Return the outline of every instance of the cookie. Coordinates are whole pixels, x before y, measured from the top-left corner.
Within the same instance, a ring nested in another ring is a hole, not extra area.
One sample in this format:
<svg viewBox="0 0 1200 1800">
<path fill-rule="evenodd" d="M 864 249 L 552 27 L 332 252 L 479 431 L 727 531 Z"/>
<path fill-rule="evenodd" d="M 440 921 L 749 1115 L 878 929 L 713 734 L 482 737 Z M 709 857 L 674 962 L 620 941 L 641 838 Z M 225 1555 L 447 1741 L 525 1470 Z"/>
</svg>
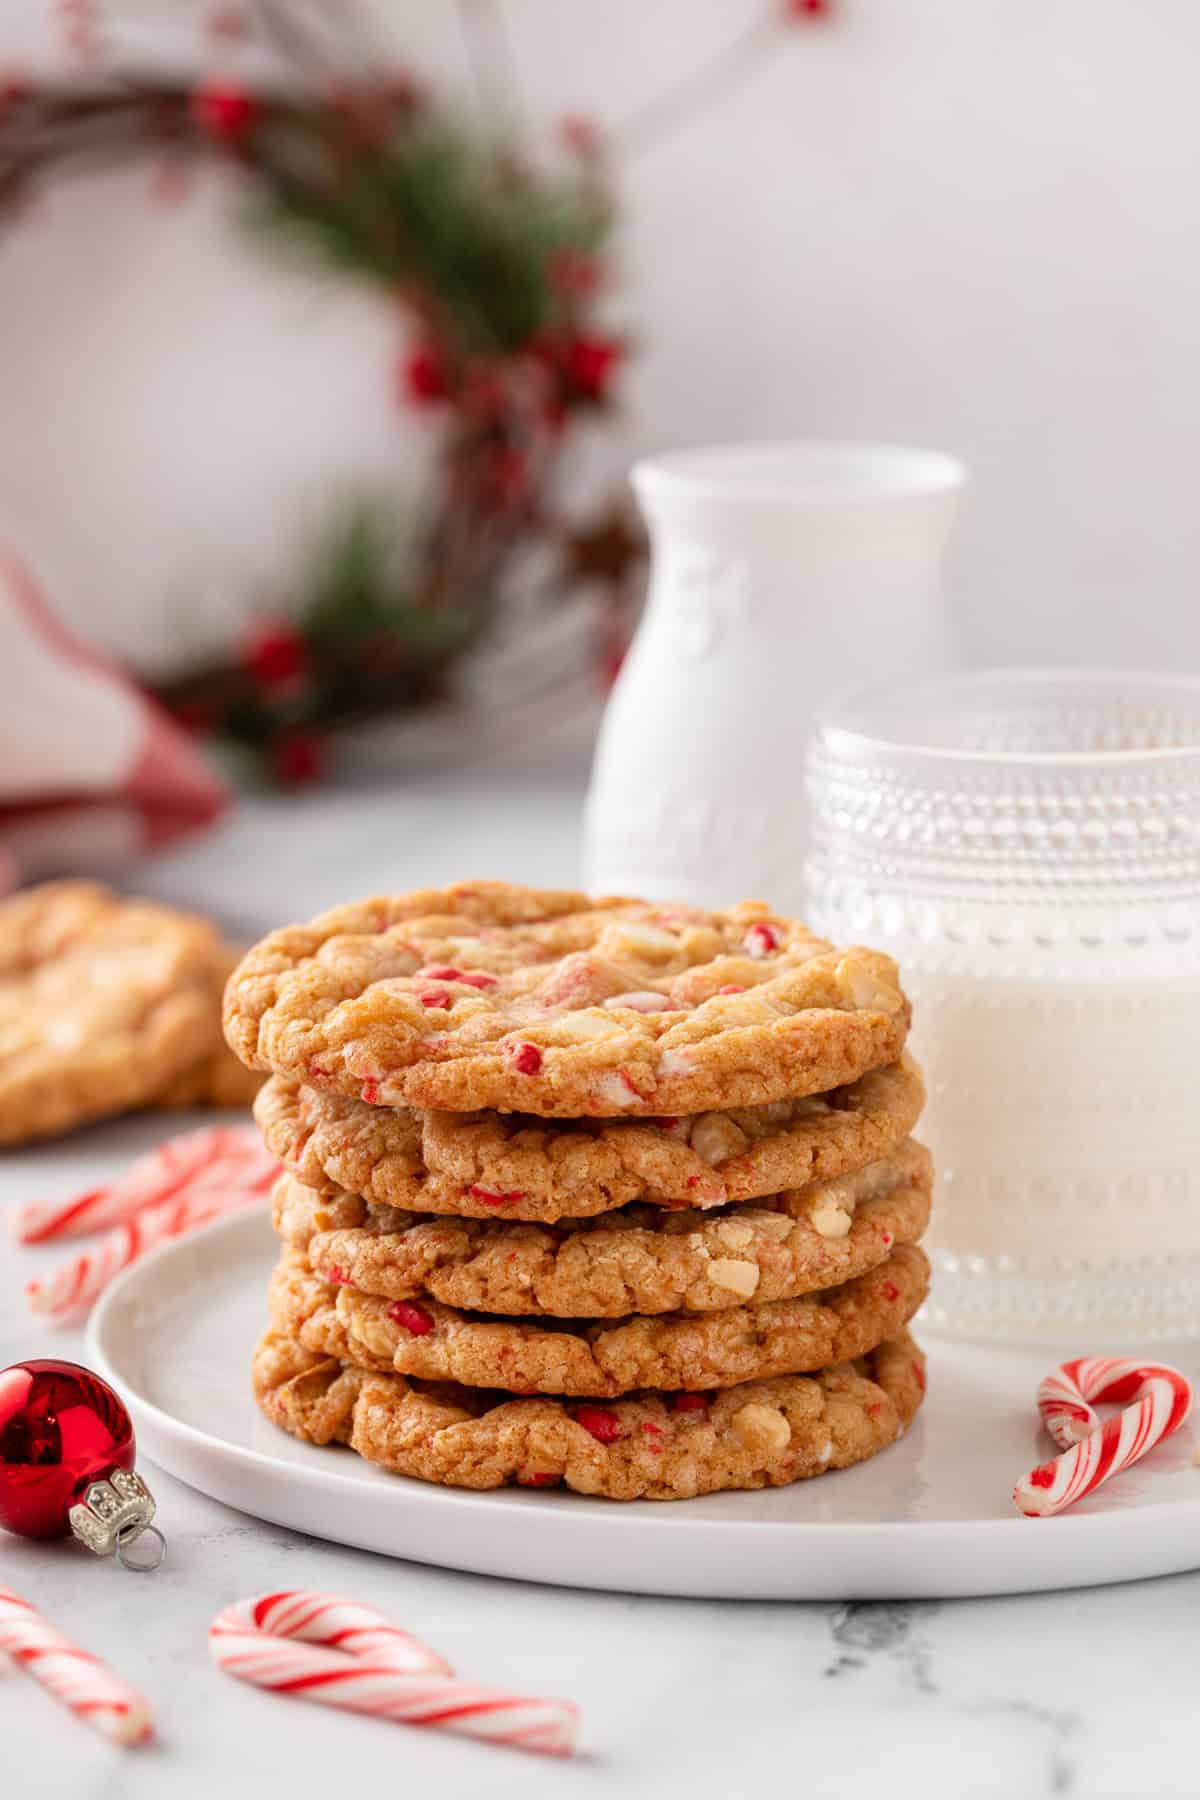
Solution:
<svg viewBox="0 0 1200 1800">
<path fill-rule="evenodd" d="M 0 1144 L 11 1144 L 64 1131 L 147 1103 L 171 1078 L 212 1051 L 225 949 L 209 922 L 144 900 L 126 899 L 97 884 L 63 881 L 28 890 L 0 903 Z"/>
<path fill-rule="evenodd" d="M 216 972 L 217 979 L 213 997 L 211 1038 L 201 1057 L 174 1076 L 153 1098 L 150 1104 L 160 1109 L 213 1108 L 231 1109 L 250 1106 L 264 1079 L 261 1072 L 249 1070 L 233 1055 L 225 1041 L 221 1027 L 222 996 L 225 983 L 244 953 L 244 949 L 223 943 Z"/>
<path fill-rule="evenodd" d="M 702 1312 L 789 1298 L 840 1284 L 885 1262 L 895 1244 L 918 1241 L 929 1222 L 932 1162 L 924 1149 L 912 1143 L 864 1170 L 767 1200 L 708 1212 L 671 1212 L 640 1204 L 571 1225 L 509 1224 L 402 1214 L 349 1227 L 331 1223 L 320 1196 L 283 1176 L 275 1192 L 276 1215 L 321 1279 L 389 1299 L 435 1298 L 457 1308 L 498 1314 L 612 1318 L 677 1311 Z"/>
<path fill-rule="evenodd" d="M 490 1111 L 459 1114 L 365 1105 L 335 1092 L 322 1092 L 277 1078 L 267 1081 L 255 1104 L 255 1117 L 271 1151 L 311 1189 L 356 1193 L 382 1205 L 474 1217 L 545 1221 L 584 1218 L 644 1199 L 658 1205 L 714 1206 L 830 1179 L 879 1159 L 905 1140 L 925 1101 L 920 1071 L 908 1056 L 826 1094 L 777 1101 L 763 1106 L 656 1119 L 554 1120 Z"/>
<path fill-rule="evenodd" d="M 152 1098 L 153 1107 L 164 1109 L 207 1108 L 229 1109 L 250 1107 L 262 1085 L 263 1078 L 260 1072 L 247 1069 L 222 1042 L 202 1059 L 183 1070 Z"/>
<path fill-rule="evenodd" d="M 286 1251 L 272 1280 L 270 1303 L 274 1327 L 297 1334 L 307 1346 L 369 1366 L 416 1377 L 519 1392 L 609 1397 L 641 1389 L 706 1389 L 816 1369 L 863 1354 L 904 1327 L 926 1297 L 929 1262 L 916 1246 L 901 1245 L 877 1268 L 842 1285 L 798 1298 L 701 1314 L 680 1312 L 612 1321 L 587 1319 L 520 1321 L 467 1312 L 431 1299 L 394 1301 L 317 1280 L 302 1253 Z"/>
<path fill-rule="evenodd" d="M 892 1444 L 912 1422 L 925 1392 L 925 1358 L 907 1332 L 900 1332 L 860 1359 L 814 1373 L 734 1386 L 709 1395 L 649 1393 L 626 1397 L 604 1407 L 407 1381 L 399 1375 L 372 1373 L 309 1350 L 287 1334 L 272 1332 L 258 1345 L 252 1377 L 258 1405 L 272 1422 L 311 1444 L 346 1444 L 366 1460 L 391 1472 L 453 1487 L 492 1489 L 507 1485 L 554 1487 L 616 1500 L 677 1500 L 725 1490 L 778 1487 L 862 1462 Z"/>
<path fill-rule="evenodd" d="M 225 1026 L 230 1045 L 247 1064 L 378 1104 L 458 1111 L 486 1108 L 568 1117 L 678 1114 L 759 1105 L 841 1086 L 899 1056 L 910 1018 L 893 961 L 877 951 L 835 948 L 755 901 L 720 912 L 518 887 L 494 881 L 371 900 L 271 934 L 244 959 L 226 989 Z"/>
</svg>

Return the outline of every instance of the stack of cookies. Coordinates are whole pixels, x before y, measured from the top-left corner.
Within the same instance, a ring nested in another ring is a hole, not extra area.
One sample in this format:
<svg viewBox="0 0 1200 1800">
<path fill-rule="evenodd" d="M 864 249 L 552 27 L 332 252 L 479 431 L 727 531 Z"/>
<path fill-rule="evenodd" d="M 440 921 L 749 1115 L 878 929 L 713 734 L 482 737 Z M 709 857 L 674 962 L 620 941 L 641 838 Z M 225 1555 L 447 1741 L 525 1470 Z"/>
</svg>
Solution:
<svg viewBox="0 0 1200 1800">
<path fill-rule="evenodd" d="M 923 1396 L 924 1363 L 906 1328 L 925 1295 L 929 1264 L 917 1244 L 928 1220 L 933 1174 L 927 1152 L 909 1137 L 925 1098 L 918 1069 L 903 1053 L 910 1014 L 892 961 L 868 949 L 839 950 L 755 902 L 718 912 L 480 883 L 369 901 L 272 934 L 243 960 L 226 989 L 226 1037 L 249 1068 L 272 1071 L 256 1102 L 258 1125 L 286 1170 L 274 1194 L 274 1221 L 284 1247 L 269 1290 L 270 1328 L 254 1357 L 255 1394 L 270 1419 L 315 1444 L 343 1443 L 390 1471 L 459 1487 L 558 1486 L 601 1497 L 667 1499 L 784 1484 L 865 1460 L 901 1435 Z"/>
</svg>

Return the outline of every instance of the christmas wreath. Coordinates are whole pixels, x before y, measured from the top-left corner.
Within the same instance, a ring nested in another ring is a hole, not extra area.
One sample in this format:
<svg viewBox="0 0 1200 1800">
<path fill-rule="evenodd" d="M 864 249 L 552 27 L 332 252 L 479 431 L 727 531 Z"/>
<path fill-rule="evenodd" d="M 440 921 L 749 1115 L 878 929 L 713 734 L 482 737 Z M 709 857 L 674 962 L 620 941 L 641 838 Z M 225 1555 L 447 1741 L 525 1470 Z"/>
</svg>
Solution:
<svg viewBox="0 0 1200 1800">
<path fill-rule="evenodd" d="M 331 728 L 421 701 L 439 691 L 450 663 L 476 640 L 496 612 L 502 573 L 519 546 L 552 540 L 565 578 L 603 539 L 609 573 L 618 576 L 640 553 L 636 535 L 616 519 L 569 535 L 554 515 L 551 478 L 575 421 L 605 409 L 629 345 L 596 324 L 613 216 L 598 139 L 580 120 L 565 127 L 559 166 L 549 173 L 518 152 L 512 141 L 471 132 L 406 78 L 374 71 L 368 79 L 317 72 L 302 57 L 272 89 L 212 76 L 193 85 L 125 72 L 85 72 L 66 85 L 35 85 L 12 77 L 0 91 L 0 211 L 12 209 L 36 184 L 67 163 L 151 155 L 175 164 L 196 153 L 224 158 L 247 179 L 247 224 L 293 251 L 376 287 L 404 314 L 405 342 L 395 373 L 398 399 L 441 416 L 436 482 L 426 511 L 402 534 L 379 511 L 358 507 L 339 523 L 295 609 L 257 622 L 225 658 L 161 683 L 157 695 L 181 720 L 250 750 L 282 781 L 308 780 L 319 772 L 323 741 Z M 295 36 L 297 12 L 287 9 L 287 29 Z"/>
</svg>

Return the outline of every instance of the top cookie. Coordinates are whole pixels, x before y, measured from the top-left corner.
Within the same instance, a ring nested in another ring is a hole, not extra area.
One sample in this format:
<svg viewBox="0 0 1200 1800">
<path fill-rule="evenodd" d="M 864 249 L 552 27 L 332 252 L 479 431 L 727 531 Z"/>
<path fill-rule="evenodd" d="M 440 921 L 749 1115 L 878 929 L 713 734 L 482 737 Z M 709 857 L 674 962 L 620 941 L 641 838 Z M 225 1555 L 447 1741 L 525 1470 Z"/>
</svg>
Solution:
<svg viewBox="0 0 1200 1800">
<path fill-rule="evenodd" d="M 97 884 L 63 880 L 19 893 L 0 905 L 0 1144 L 12 1144 L 61 1131 L 144 1104 L 178 1073 L 213 1049 L 219 985 L 227 952 L 214 928 L 205 920 L 142 900 L 126 899 Z"/>
<path fill-rule="evenodd" d="M 910 1015 L 892 959 L 866 949 L 839 950 L 754 901 L 721 912 L 482 882 L 367 901 L 271 934 L 244 958 L 225 989 L 225 1029 L 231 1047 L 247 1063 L 377 1104 L 459 1111 L 487 1108 L 554 1117 L 679 1114 L 732 1106 L 755 1106 L 838 1087 L 899 1056 Z"/>
</svg>

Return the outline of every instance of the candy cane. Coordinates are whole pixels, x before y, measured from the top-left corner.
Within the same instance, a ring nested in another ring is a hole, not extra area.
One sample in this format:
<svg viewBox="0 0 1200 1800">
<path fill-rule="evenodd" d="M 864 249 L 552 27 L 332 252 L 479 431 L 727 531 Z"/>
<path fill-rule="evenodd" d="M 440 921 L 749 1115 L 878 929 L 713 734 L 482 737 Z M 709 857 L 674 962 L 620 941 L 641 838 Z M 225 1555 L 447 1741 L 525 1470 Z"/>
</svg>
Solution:
<svg viewBox="0 0 1200 1800">
<path fill-rule="evenodd" d="M 564 1756 L 574 1748 L 579 1711 L 571 1702 L 522 1696 L 457 1680 L 442 1658 L 368 1606 L 318 1593 L 299 1591 L 265 1595 L 230 1606 L 215 1619 L 209 1633 L 210 1652 L 219 1667 L 252 1684 L 324 1704 L 398 1722 L 441 1727 L 502 1744 Z"/>
<path fill-rule="evenodd" d="M 100 1241 L 93 1250 L 79 1254 L 52 1270 L 48 1276 L 28 1282 L 25 1293 L 34 1312 L 59 1320 L 72 1318 L 88 1309 L 117 1273 L 160 1244 L 193 1231 L 218 1217 L 260 1200 L 262 1186 L 232 1190 L 204 1191 L 148 1207 Z"/>
<path fill-rule="evenodd" d="M 1013 1500 L 1026 1516 L 1047 1516 L 1058 1513 L 1140 1459 L 1184 1423 L 1192 1404 L 1192 1387 L 1180 1371 L 1170 1367 L 1127 1358 L 1081 1358 L 1062 1365 L 1043 1381 L 1037 1393 L 1039 1409 L 1048 1431 L 1064 1452 L 1029 1472 L 1014 1485 Z M 1090 1402 L 1120 1402 L 1124 1409 L 1102 1424 L 1091 1406 Z"/>
<path fill-rule="evenodd" d="M 54 1628 L 31 1604 L 7 1588 L 0 1588 L 0 1649 L 31 1674 L 43 1687 L 104 1736 L 125 1746 L 146 1743 L 153 1734 L 152 1716 L 147 1701 L 103 1664 Z"/>
<path fill-rule="evenodd" d="M 31 1244 L 59 1237 L 77 1236 L 122 1224 L 148 1205 L 214 1187 L 269 1186 L 278 1174 L 278 1166 L 253 1130 L 217 1125 L 177 1136 L 134 1162 L 121 1180 L 88 1190 L 64 1202 L 35 1202 L 19 1210 L 13 1220 L 13 1229 L 20 1242 Z"/>
</svg>

